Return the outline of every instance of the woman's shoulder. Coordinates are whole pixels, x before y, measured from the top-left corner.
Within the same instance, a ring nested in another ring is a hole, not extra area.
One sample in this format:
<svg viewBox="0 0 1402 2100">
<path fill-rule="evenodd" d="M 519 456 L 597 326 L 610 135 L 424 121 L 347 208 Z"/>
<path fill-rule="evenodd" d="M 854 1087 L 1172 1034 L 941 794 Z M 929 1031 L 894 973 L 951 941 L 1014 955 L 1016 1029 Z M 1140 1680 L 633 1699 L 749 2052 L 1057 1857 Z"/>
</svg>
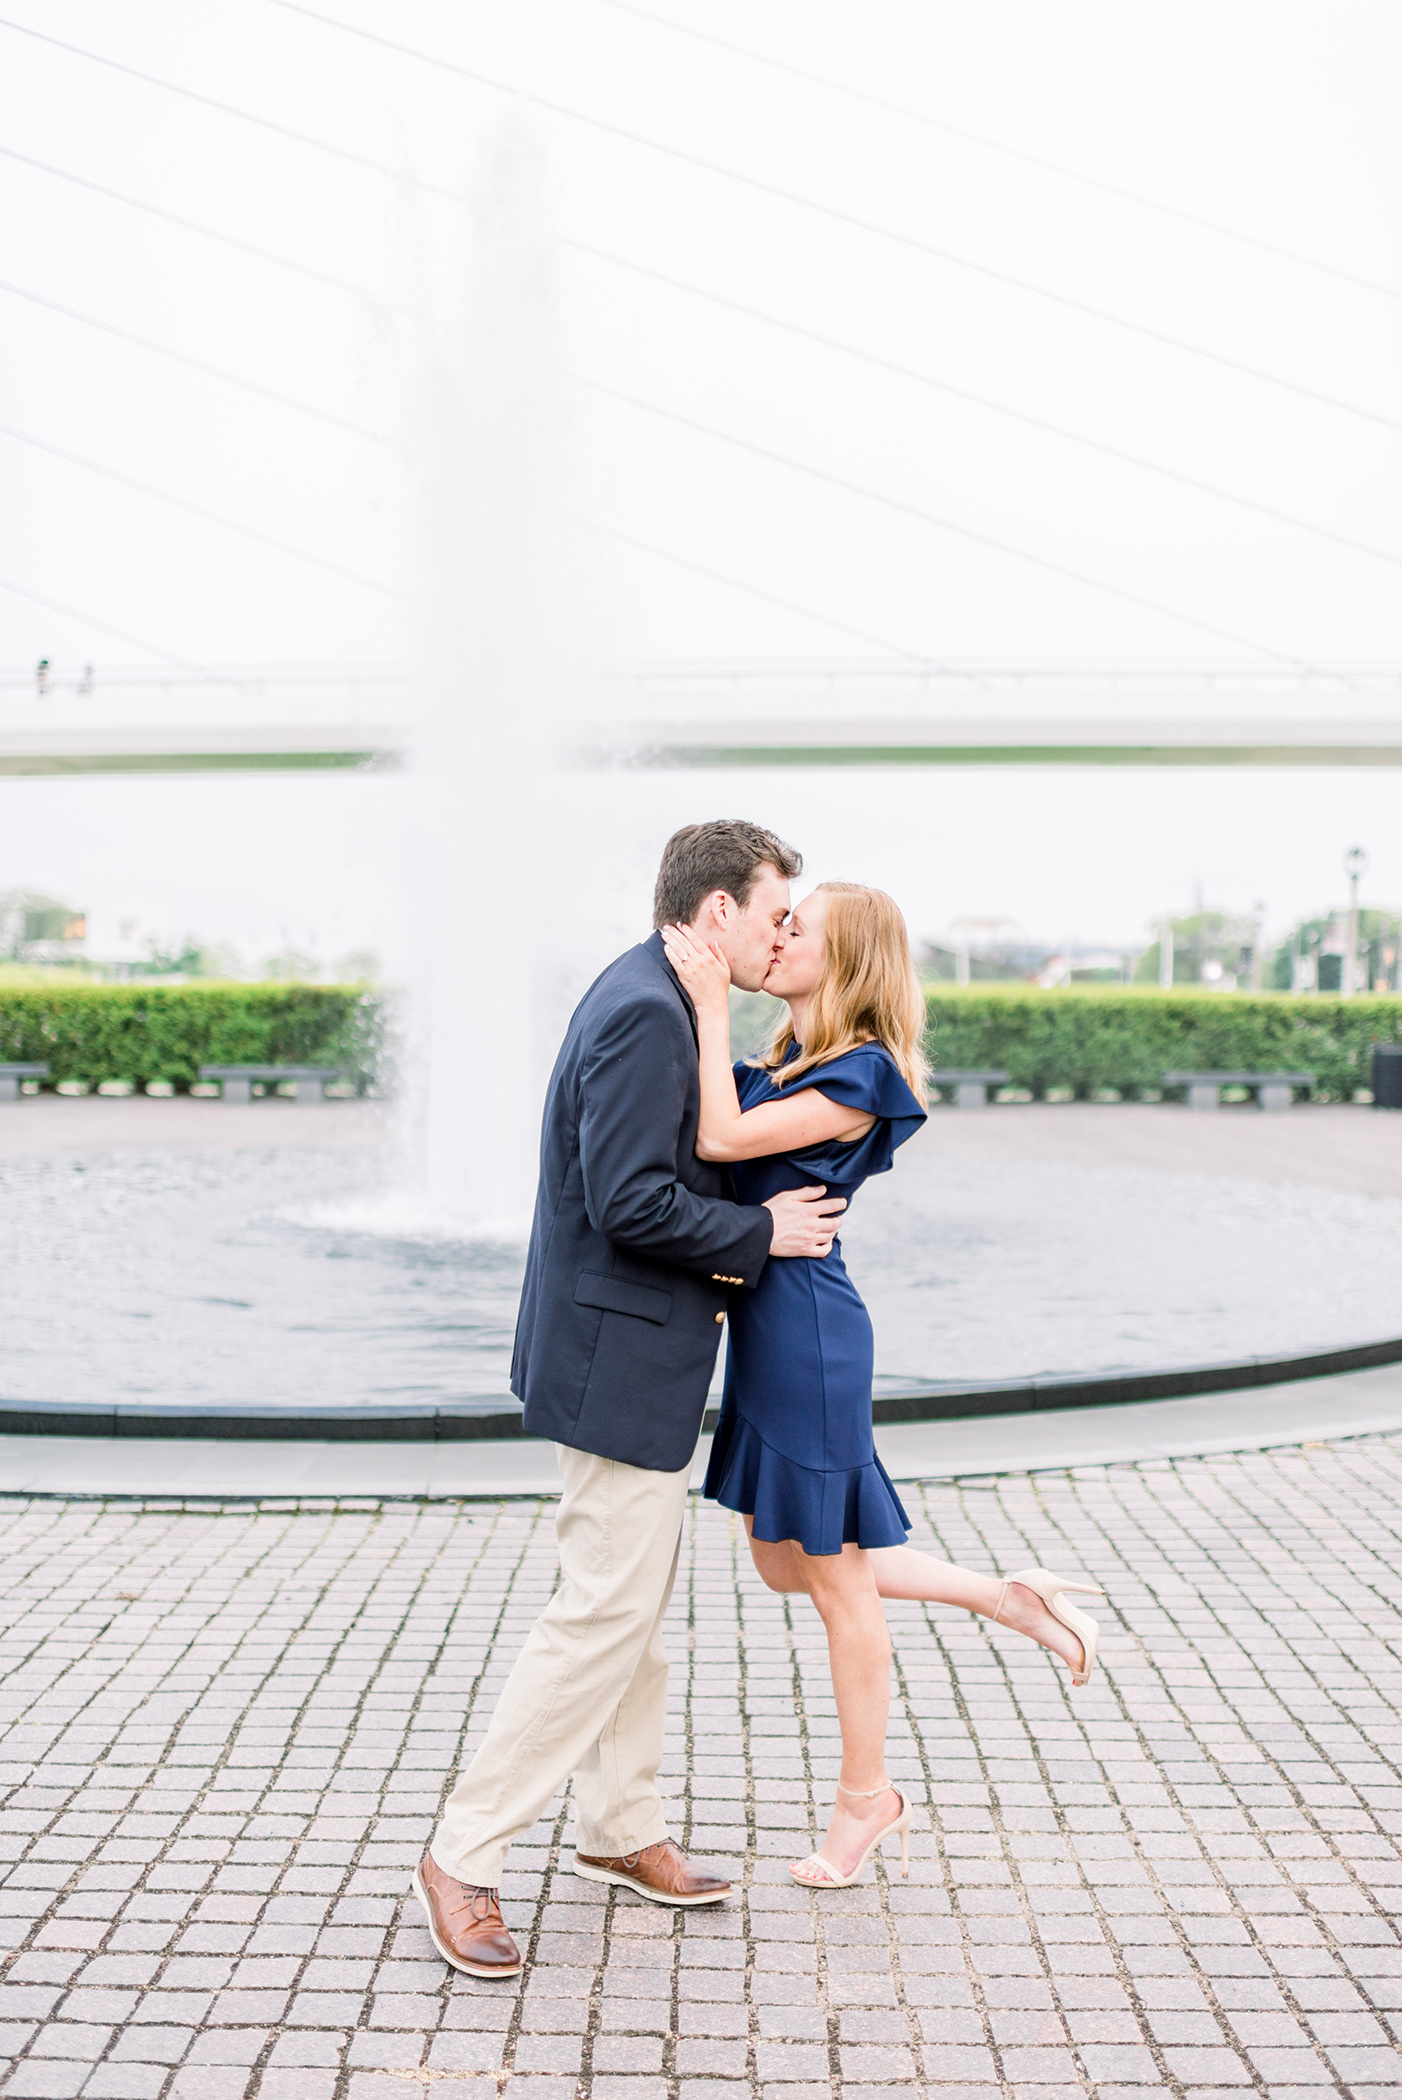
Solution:
<svg viewBox="0 0 1402 2100">
<path fill-rule="evenodd" d="M 849 1066 L 887 1067 L 898 1074 L 899 1068 L 890 1052 L 882 1043 L 872 1040 L 857 1044 L 826 1061 L 819 1069 L 824 1071 Z"/>
<path fill-rule="evenodd" d="M 852 1046 L 817 1065 L 804 1078 L 821 1087 L 827 1079 L 850 1075 L 880 1082 L 891 1076 L 904 1084 L 900 1069 L 890 1051 L 878 1041 L 869 1041 Z"/>
<path fill-rule="evenodd" d="M 857 1045 L 812 1068 L 798 1084 L 810 1085 L 844 1103 L 883 1117 L 899 1119 L 924 1118 L 925 1109 L 912 1091 L 894 1057 L 882 1044 L 874 1041 Z"/>
</svg>

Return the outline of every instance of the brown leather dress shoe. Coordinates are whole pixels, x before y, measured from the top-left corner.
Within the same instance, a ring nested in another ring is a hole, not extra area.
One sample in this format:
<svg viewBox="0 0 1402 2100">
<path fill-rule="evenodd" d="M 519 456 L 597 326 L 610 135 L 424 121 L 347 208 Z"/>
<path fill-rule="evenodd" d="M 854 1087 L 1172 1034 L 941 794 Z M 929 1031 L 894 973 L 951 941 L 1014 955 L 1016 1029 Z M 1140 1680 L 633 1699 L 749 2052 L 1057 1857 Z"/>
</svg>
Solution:
<svg viewBox="0 0 1402 2100">
<path fill-rule="evenodd" d="M 573 1872 L 584 1878 L 628 1888 L 651 1902 L 675 1906 L 694 1906 L 718 1902 L 733 1893 L 729 1881 L 693 1864 L 672 1840 L 665 1839 L 634 1853 L 615 1857 L 598 1857 L 576 1853 Z"/>
<path fill-rule="evenodd" d="M 510 1978 L 519 1974 L 523 1963 L 517 1946 L 505 1927 L 496 1889 L 466 1884 L 447 1875 L 427 1852 L 413 1876 L 413 1889 L 426 1913 L 430 1935 L 440 1956 L 458 1971 L 485 1978 Z"/>
</svg>

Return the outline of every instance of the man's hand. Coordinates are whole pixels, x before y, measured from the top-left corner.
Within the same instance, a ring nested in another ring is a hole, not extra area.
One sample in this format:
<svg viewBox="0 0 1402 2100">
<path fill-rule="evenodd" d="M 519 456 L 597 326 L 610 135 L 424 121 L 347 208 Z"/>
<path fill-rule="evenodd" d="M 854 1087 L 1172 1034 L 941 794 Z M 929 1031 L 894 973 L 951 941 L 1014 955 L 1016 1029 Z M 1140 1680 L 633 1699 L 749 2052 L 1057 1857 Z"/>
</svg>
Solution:
<svg viewBox="0 0 1402 2100">
<path fill-rule="evenodd" d="M 793 1191 L 781 1191 L 765 1203 L 773 1219 L 773 1235 L 769 1252 L 771 1256 L 821 1258 L 830 1251 L 841 1213 L 846 1207 L 846 1199 L 827 1197 L 822 1185 Z"/>
</svg>

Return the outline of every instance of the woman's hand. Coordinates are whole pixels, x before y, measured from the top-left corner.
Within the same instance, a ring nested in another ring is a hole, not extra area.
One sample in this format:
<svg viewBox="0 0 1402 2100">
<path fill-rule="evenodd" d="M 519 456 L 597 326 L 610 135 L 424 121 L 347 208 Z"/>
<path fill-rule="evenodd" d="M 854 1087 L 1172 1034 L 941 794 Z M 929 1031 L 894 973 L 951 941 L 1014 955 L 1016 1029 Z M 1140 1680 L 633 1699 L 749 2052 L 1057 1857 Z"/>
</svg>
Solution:
<svg viewBox="0 0 1402 2100">
<path fill-rule="evenodd" d="M 719 951 L 702 943 L 687 927 L 672 925 L 661 928 L 667 958 L 699 1014 L 728 1015 L 728 995 L 731 980 L 728 964 Z"/>
</svg>

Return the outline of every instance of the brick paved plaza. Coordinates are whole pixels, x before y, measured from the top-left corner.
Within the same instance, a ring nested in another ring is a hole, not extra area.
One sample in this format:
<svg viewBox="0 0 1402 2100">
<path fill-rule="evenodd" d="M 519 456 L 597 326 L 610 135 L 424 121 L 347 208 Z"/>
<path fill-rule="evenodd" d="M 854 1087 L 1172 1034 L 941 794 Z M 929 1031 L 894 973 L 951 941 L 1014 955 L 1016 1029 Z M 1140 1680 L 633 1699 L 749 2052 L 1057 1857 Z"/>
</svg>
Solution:
<svg viewBox="0 0 1402 2100">
<path fill-rule="evenodd" d="M 723 1910 L 673 1914 L 572 1878 L 566 1800 L 516 1850 L 502 1900 L 529 1959 L 520 1983 L 486 1986 L 446 1971 L 404 1893 L 450 1772 L 478 1735 L 510 1656 L 553 1581 L 551 1503 L 164 1506 L 0 1500 L 5 1602 L 0 1895 L 7 2092 L 25 2099 L 326 2100 L 391 2100 L 430 2083 L 448 2100 L 569 2100 L 579 2084 L 599 2100 L 737 2100 L 761 2089 L 779 2100 L 922 2084 L 958 2100 L 1098 2093 L 1129 2100 L 1155 2087 L 1309 2100 L 1331 2084 L 1365 2100 L 1402 2082 L 1401 1789 L 1393 1764 L 1402 1695 L 1402 1449 L 1381 1439 L 1257 1455 L 904 1489 L 920 1542 L 980 1567 L 1086 1567 L 1109 1586 L 1102 1672 L 1082 1695 L 1040 1651 L 953 1611 L 891 1606 L 897 1673 L 889 1770 L 919 1804 L 910 1883 L 882 1871 L 851 1892 L 808 1896 L 783 1871 L 820 1833 L 836 1770 L 835 1721 L 816 1616 L 761 1589 L 729 1516 L 697 1504 L 673 1617 L 674 1721 L 665 1771 L 679 1837 L 743 1873 L 743 1892 Z"/>
</svg>

